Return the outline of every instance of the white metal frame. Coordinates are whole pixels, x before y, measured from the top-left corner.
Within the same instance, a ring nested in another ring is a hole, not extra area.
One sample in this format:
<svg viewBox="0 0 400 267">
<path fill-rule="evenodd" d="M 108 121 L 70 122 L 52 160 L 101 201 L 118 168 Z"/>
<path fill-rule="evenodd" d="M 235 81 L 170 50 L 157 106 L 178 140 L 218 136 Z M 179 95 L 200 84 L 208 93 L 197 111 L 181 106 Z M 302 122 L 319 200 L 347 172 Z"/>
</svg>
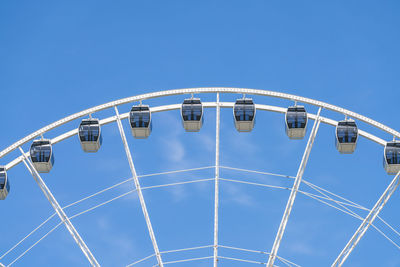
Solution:
<svg viewBox="0 0 400 267">
<path fill-rule="evenodd" d="M 116 115 L 118 127 L 124 147 L 134 181 L 135 187 L 137 191 L 142 209 L 145 219 L 148 230 L 153 246 L 154 250 L 159 266 L 162 267 L 164 266 L 153 229 L 150 218 L 148 213 L 147 208 L 139 181 L 133 161 L 132 157 L 123 127 L 117 107 L 114 107 Z"/>
<path fill-rule="evenodd" d="M 22 148 L 19 148 L 24 158 L 23 162 L 35 180 L 54 209 L 61 220 L 63 222 L 73 238 L 80 248 L 88 260 L 91 265 L 98 267 L 100 266 L 96 259 L 81 237 L 78 232 L 73 225 L 49 189 L 44 182 L 39 173 L 38 173 L 30 159 L 26 156 Z"/>
<path fill-rule="evenodd" d="M 398 172 L 384 192 L 366 217 L 351 238 L 344 248 L 338 256 L 331 267 L 342 266 L 345 261 L 367 231 L 369 227 L 374 221 L 377 217 L 392 195 L 399 185 L 400 179 L 400 172 Z"/>
<path fill-rule="evenodd" d="M 323 102 L 299 96 L 277 92 L 263 90 L 240 88 L 217 88 L 197 88 L 170 90 L 139 95 L 118 100 L 107 103 L 73 114 L 46 126 L 21 139 L 0 152 L 0 159 L 19 147 L 23 154 L 8 163 L 5 167 L 6 171 L 23 162 L 28 168 L 57 212 L 72 235 L 86 255 L 93 266 L 98 266 L 97 262 L 61 209 L 28 158 L 30 152 L 23 152 L 20 146 L 39 136 L 59 126 L 84 116 L 106 109 L 115 107 L 116 115 L 111 117 L 100 120 L 100 125 L 117 122 L 128 159 L 138 192 L 144 214 L 159 266 L 164 266 L 161 257 L 154 234 L 134 166 L 121 121 L 129 117 L 129 112 L 120 115 L 116 106 L 136 101 L 166 96 L 185 94 L 217 93 L 217 102 L 208 102 L 202 103 L 203 108 L 210 108 L 215 107 L 217 111 L 216 132 L 216 163 L 215 170 L 214 245 L 214 266 L 217 267 L 218 257 L 218 212 L 219 190 L 219 146 L 220 108 L 233 108 L 234 102 L 219 102 L 219 93 L 231 93 L 257 95 L 281 98 L 316 106 L 320 108 L 317 115 L 308 113 L 308 119 L 316 120 L 294 184 L 286 208 L 269 260 L 268 266 L 272 266 L 278 250 L 280 241 L 283 235 L 285 228 L 304 170 L 314 138 L 320 122 L 337 127 L 337 121 L 319 116 L 321 108 L 334 111 L 371 125 L 396 137 L 400 138 L 399 132 L 369 118 L 345 109 Z M 397 175 L 378 202 L 378 211 L 373 219 L 376 217 L 398 185 Z M 358 128 L 358 134 L 385 147 L 387 142 L 380 138 Z M 52 145 L 78 134 L 78 129 L 73 129 L 50 140 Z M 151 113 L 180 109 L 182 104 L 174 104 L 149 108 Z M 260 104 L 256 104 L 256 109 L 282 113 L 286 113 L 286 108 Z M 358 229 L 364 232 L 360 235 L 356 231 L 357 241 L 352 243 L 350 250 L 346 248 L 346 253 L 353 249 L 368 228 L 369 224 L 366 228 Z M 380 202 L 383 196 L 386 201 Z M 396 179 L 396 186 L 392 186 Z"/>
<path fill-rule="evenodd" d="M 308 142 L 306 147 L 298 170 L 288 201 L 278 230 L 268 261 L 267 266 L 272 267 L 276 258 L 279 247 L 286 228 L 287 224 L 298 190 L 301 183 L 302 179 L 309 157 L 312 148 L 317 134 L 320 123 L 319 116 L 320 116 L 321 108 L 319 108 L 316 119 L 313 126 Z"/>
<path fill-rule="evenodd" d="M 78 134 L 78 129 L 74 129 L 51 139 L 52 145 L 56 144 L 62 141 Z M 374 135 L 362 130 L 358 129 L 359 135 L 364 137 L 383 146 L 386 146 L 386 141 Z M 256 104 L 256 109 L 261 110 L 274 112 L 281 113 L 285 113 L 287 109 L 285 108 L 275 106 Z M 180 109 L 180 104 L 172 104 L 174 105 L 169 105 L 154 107 L 151 108 L 151 113 L 154 113 L 167 111 Z M 6 170 L 9 170 L 15 166 L 22 162 L 23 156 L 20 156 L 5 165 Z M 336 127 L 338 122 L 334 120 L 321 116 L 320 118 L 321 122 Z M 116 116 L 111 117 L 100 120 L 100 125 L 105 125 L 111 123 L 116 122 Z M 220 108 L 232 108 L 234 104 L 233 102 L 220 102 Z M 212 108 L 216 107 L 216 102 L 203 102 L 204 108 Z M 129 112 L 120 115 L 120 120 L 129 118 Z M 315 114 L 307 113 L 308 119 L 315 120 L 316 116 Z"/>
<path fill-rule="evenodd" d="M 214 212 L 214 253 L 213 257 L 214 267 L 217 267 L 218 263 L 218 234 L 219 226 L 218 222 L 219 216 L 218 217 L 219 209 L 219 157 L 220 141 L 219 143 L 220 137 L 220 114 L 219 97 L 219 93 L 217 93 L 216 112 L 216 139 L 215 168 L 215 198 L 214 203 L 215 201 Z"/>
<path fill-rule="evenodd" d="M 84 110 L 66 117 L 60 120 L 50 124 L 21 139 L 0 152 L 0 158 L 4 157 L 7 154 L 33 139 L 57 127 L 81 117 L 103 110 L 111 108 L 121 105 L 137 101 L 154 98 L 166 96 L 186 94 L 215 93 L 231 93 L 257 95 L 274 97 L 296 101 L 320 107 L 340 113 L 369 124 L 386 132 L 393 136 L 400 138 L 400 133 L 389 127 L 376 121 L 346 109 L 320 101 L 315 100 L 299 96 L 279 92 L 256 89 L 236 88 L 212 87 L 210 88 L 199 88 L 179 89 L 162 91 L 144 94 L 130 97 L 110 102 Z"/>
</svg>

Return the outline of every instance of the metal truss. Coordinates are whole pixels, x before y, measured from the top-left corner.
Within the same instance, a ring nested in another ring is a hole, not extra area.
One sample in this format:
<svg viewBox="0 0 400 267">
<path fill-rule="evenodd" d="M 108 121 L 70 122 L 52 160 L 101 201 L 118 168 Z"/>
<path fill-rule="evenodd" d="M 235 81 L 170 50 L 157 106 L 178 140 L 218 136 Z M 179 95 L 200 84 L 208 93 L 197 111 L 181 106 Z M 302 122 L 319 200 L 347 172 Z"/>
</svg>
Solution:
<svg viewBox="0 0 400 267">
<path fill-rule="evenodd" d="M 74 129 L 51 139 L 51 143 L 56 144 L 67 139 L 72 137 L 78 134 L 78 129 Z M 358 131 L 359 135 L 379 144 L 383 146 L 386 146 L 386 141 L 365 131 L 359 129 Z M 151 107 L 150 110 L 153 113 L 161 112 L 180 109 L 181 104 L 174 104 L 172 105 L 168 105 L 155 107 Z M 256 104 L 256 109 L 259 110 L 269 111 L 281 113 L 285 113 L 287 108 L 258 104 Z M 7 164 L 5 169 L 9 170 L 18 164 L 22 162 L 23 157 L 21 156 L 16 158 L 12 161 Z M 320 116 L 320 120 L 321 122 L 332 126 L 336 126 L 338 122 L 334 120 L 324 117 Z M 105 125 L 111 123 L 116 122 L 117 118 L 116 115 L 111 117 L 100 120 L 100 125 Z M 219 106 L 222 108 L 232 108 L 235 103 L 229 102 L 220 102 Z M 216 107 L 216 102 L 204 102 L 203 104 L 204 108 L 212 108 Z M 129 115 L 129 112 L 127 113 L 120 114 L 120 119 L 127 119 Z M 315 120 L 317 114 L 308 113 L 308 118 L 314 120 Z"/>
<path fill-rule="evenodd" d="M 214 253 L 213 257 L 214 267 L 217 267 L 218 263 L 218 231 L 219 227 L 218 223 L 219 199 L 219 161 L 220 139 L 220 114 L 219 97 L 219 93 L 217 93 L 216 119 L 216 140 L 215 145 L 216 143 L 215 166 L 215 192 L 214 197 L 215 195 L 214 218 Z"/>
<path fill-rule="evenodd" d="M 236 88 L 214 87 L 209 88 L 197 88 L 179 89 L 162 91 L 144 94 L 126 98 L 102 104 L 71 115 L 48 125 L 21 139 L 0 152 L 0 158 L 4 157 L 7 154 L 33 139 L 47 132 L 64 124 L 84 116 L 117 106 L 141 100 L 176 95 L 186 94 L 215 93 L 226 93 L 245 94 L 266 96 L 292 100 L 320 107 L 337 112 L 367 123 L 388 133 L 393 136 L 400 138 L 400 132 L 369 118 L 343 108 L 320 101 L 294 95 L 278 92 L 258 89 Z"/>
<path fill-rule="evenodd" d="M 137 191 L 142 209 L 144 215 L 148 230 L 153 246 L 156 257 L 158 262 L 158 266 L 162 267 L 164 266 L 153 229 L 146 205 L 143 195 L 142 191 L 136 171 L 128 144 L 117 107 L 114 107 L 115 109 L 118 127 L 120 132 L 121 137 L 129 164 L 130 168 L 134 181 L 135 187 Z"/>
<path fill-rule="evenodd" d="M 218 223 L 219 189 L 219 142 L 220 120 L 220 108 L 232 108 L 234 104 L 230 102 L 219 102 L 219 93 L 247 94 L 273 97 L 301 102 L 319 107 L 318 114 L 308 114 L 308 118 L 315 120 L 314 125 L 295 180 L 268 262 L 267 266 L 273 266 L 280 243 L 283 236 L 304 171 L 320 122 L 331 125 L 336 126 L 338 122 L 334 120 L 319 116 L 322 108 L 340 113 L 371 125 L 396 137 L 400 138 L 400 133 L 397 131 L 369 118 L 348 110 L 323 102 L 299 96 L 272 91 L 242 88 L 195 88 L 171 90 L 149 93 L 126 98 L 99 105 L 71 115 L 44 127 L 21 139 L 0 152 L 0 159 L 18 147 L 23 154 L 10 162 L 5 166 L 7 171 L 23 161 L 65 225 L 88 259 L 92 266 L 100 266 L 53 196 L 28 158 L 29 154 L 22 151 L 21 146 L 40 135 L 67 123 L 77 119 L 105 109 L 114 108 L 117 115 L 100 120 L 100 125 L 117 122 L 131 170 L 142 208 L 159 266 L 164 266 L 161 257 L 141 189 L 132 158 L 122 125 L 121 120 L 128 118 L 129 113 L 119 114 L 117 106 L 136 101 L 160 97 L 186 94 L 217 93 L 217 101 L 202 103 L 205 108 L 216 108 L 216 152 L 215 175 L 214 232 L 213 258 L 215 267 L 218 263 Z M 368 229 L 397 187 L 399 183 L 398 173 L 386 190 L 332 266 L 341 266 L 351 252 Z M 50 143 L 55 144 L 78 134 L 78 129 L 73 129 L 52 139 Z M 359 135 L 384 146 L 386 145 L 386 141 L 365 131 L 359 130 Z M 256 104 L 256 109 L 282 113 L 286 113 L 286 108 L 266 105 Z M 151 113 L 180 109 L 180 104 L 151 107 Z"/>
<path fill-rule="evenodd" d="M 90 250 L 85 243 L 61 207 L 49 189 L 46 185 L 41 177 L 34 167 L 30 160 L 25 154 L 21 147 L 19 148 L 21 152 L 24 157 L 24 161 L 23 161 L 27 168 L 30 172 L 44 194 L 54 209 L 61 220 L 63 222 L 75 241 L 78 245 L 92 266 L 100 266 Z"/>
<path fill-rule="evenodd" d="M 316 119 L 313 126 L 306 148 L 304 152 L 303 157 L 301 162 L 293 185 L 283 216 L 275 239 L 268 261 L 267 266 L 272 267 L 276 258 L 277 254 L 283 235 L 285 231 L 288 220 L 296 197 L 309 157 L 320 123 L 319 116 L 322 108 L 319 108 Z"/>
<path fill-rule="evenodd" d="M 369 213 L 351 238 L 345 247 L 341 252 L 332 265 L 331 267 L 342 266 L 345 261 L 367 231 L 369 227 L 374 221 L 399 185 L 400 179 L 400 173 L 399 171 L 386 189 Z"/>
</svg>

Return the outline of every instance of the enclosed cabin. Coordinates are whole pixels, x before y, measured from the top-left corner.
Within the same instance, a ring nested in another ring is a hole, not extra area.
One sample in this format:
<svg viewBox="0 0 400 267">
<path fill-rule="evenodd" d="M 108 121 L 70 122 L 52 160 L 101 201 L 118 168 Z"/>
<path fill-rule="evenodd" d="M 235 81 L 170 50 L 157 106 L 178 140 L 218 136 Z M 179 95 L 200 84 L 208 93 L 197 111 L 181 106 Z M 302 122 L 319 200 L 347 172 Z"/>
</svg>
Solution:
<svg viewBox="0 0 400 267">
<path fill-rule="evenodd" d="M 42 139 L 40 140 L 34 140 L 31 146 L 30 151 L 30 156 L 33 164 L 36 170 L 41 173 L 48 173 L 52 168 L 54 164 L 54 157 L 52 147 L 50 140 L 46 139 Z"/>
<path fill-rule="evenodd" d="M 200 131 L 201 128 L 203 123 L 203 107 L 201 102 L 199 98 L 192 98 L 188 99 L 185 99 L 181 107 L 181 113 L 183 125 L 186 131 L 191 132 L 196 132 Z"/>
<path fill-rule="evenodd" d="M 384 151 L 384 157 L 383 161 L 384 167 L 387 173 L 390 174 L 397 174 L 400 170 L 400 141 L 395 140 L 393 141 L 387 142 Z"/>
<path fill-rule="evenodd" d="M 132 107 L 132 108 L 129 115 L 129 118 L 132 134 L 135 138 L 143 139 L 148 137 L 150 134 L 152 129 L 151 114 L 150 109 L 148 105 L 136 105 Z"/>
<path fill-rule="evenodd" d="M 304 107 L 305 106 L 300 106 L 294 105 L 296 106 L 290 106 L 287 110 L 285 116 L 285 128 L 287 136 L 291 139 L 301 139 L 305 137 L 308 120 L 307 113 Z"/>
<path fill-rule="evenodd" d="M 241 99 L 237 99 L 234 105 L 233 111 L 234 115 L 234 120 L 237 131 L 242 132 L 249 132 L 254 128 L 255 120 L 255 116 L 256 110 L 255 105 L 252 99 L 250 98 L 245 98 Z"/>
<path fill-rule="evenodd" d="M 2 200 L 6 199 L 7 196 L 10 191 L 10 184 L 8 179 L 6 170 L 4 166 L 0 166 L 0 200 Z"/>
<path fill-rule="evenodd" d="M 337 126 L 336 129 L 336 138 L 335 140 L 337 149 L 340 153 L 347 154 L 353 153 L 355 150 L 358 137 L 358 129 L 356 124 L 354 120 L 342 120 L 344 121 L 339 121 Z"/>
<path fill-rule="evenodd" d="M 79 140 L 82 148 L 84 152 L 96 152 L 100 149 L 102 142 L 101 128 L 100 126 L 99 119 L 91 118 L 87 119 L 83 119 L 79 127 Z"/>
</svg>

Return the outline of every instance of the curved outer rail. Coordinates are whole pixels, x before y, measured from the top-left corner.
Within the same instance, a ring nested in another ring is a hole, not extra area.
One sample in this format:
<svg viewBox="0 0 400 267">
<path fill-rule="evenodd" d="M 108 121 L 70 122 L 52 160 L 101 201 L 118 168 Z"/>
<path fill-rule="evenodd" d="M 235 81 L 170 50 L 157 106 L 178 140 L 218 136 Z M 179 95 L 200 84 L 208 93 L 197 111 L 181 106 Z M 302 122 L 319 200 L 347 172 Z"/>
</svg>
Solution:
<svg viewBox="0 0 400 267">
<path fill-rule="evenodd" d="M 171 104 L 173 105 L 168 105 L 153 107 L 150 108 L 151 112 L 154 113 L 173 110 L 181 109 L 181 104 Z M 58 143 L 73 136 L 78 134 L 78 129 L 74 129 L 67 132 L 52 139 L 51 138 L 51 143 L 54 144 Z M 256 109 L 259 110 L 269 111 L 281 113 L 285 113 L 287 109 L 285 108 L 275 106 L 256 104 Z M 362 136 L 383 146 L 386 146 L 386 141 L 367 132 L 363 131 L 359 129 L 358 131 L 360 136 Z M 6 170 L 8 170 L 19 164 L 23 160 L 23 156 L 19 156 L 5 166 Z M 329 125 L 336 126 L 338 122 L 334 120 L 324 117 L 320 116 L 319 118 L 321 122 Z M 112 116 L 107 118 L 100 120 L 100 125 L 105 125 L 116 121 L 117 120 L 116 116 Z M 233 108 L 234 104 L 233 102 L 220 102 L 219 106 L 223 108 Z M 217 102 L 204 102 L 203 105 L 206 108 L 212 108 L 217 106 Z M 129 118 L 129 112 L 120 115 L 120 120 Z M 308 113 L 308 118 L 313 120 L 317 119 L 315 114 Z M 29 152 L 25 152 L 26 156 L 29 156 Z"/>
<path fill-rule="evenodd" d="M 382 130 L 396 137 L 400 138 L 400 133 L 389 127 L 376 121 L 346 109 L 320 101 L 314 100 L 309 98 L 278 92 L 258 89 L 236 88 L 214 87 L 208 88 L 196 88 L 180 89 L 161 91 L 150 93 L 129 97 L 99 105 L 71 115 L 48 125 L 29 135 L 21 139 L 0 152 L 0 158 L 1 158 L 36 137 L 64 124 L 84 116 L 103 110 L 131 102 L 154 98 L 167 96 L 196 93 L 194 94 L 205 93 L 230 93 L 245 94 L 267 96 L 291 100 L 313 105 L 337 112 L 351 117 L 369 124 Z"/>
</svg>

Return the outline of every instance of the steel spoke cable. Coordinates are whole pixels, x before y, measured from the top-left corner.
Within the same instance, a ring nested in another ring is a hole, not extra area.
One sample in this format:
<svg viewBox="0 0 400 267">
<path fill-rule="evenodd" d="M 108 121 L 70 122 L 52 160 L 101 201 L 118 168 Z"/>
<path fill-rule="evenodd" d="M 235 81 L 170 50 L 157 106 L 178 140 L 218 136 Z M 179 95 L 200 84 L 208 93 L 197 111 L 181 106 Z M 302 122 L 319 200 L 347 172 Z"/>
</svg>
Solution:
<svg viewBox="0 0 400 267">
<path fill-rule="evenodd" d="M 235 170 L 246 172 L 253 173 L 268 175 L 272 176 L 283 177 L 292 179 L 296 178 L 293 176 L 281 174 L 278 174 L 267 172 L 252 170 L 247 169 L 230 167 L 224 166 L 220 166 L 220 168 Z M 329 193 L 338 197 L 350 203 L 354 206 L 357 206 L 359 209 L 370 210 L 360 205 L 349 200 L 334 194 L 328 191 L 329 192 Z M 303 180 L 303 182 L 313 185 L 312 183 L 308 182 Z M 319 187 L 318 188 L 324 190 L 322 191 L 327 191 L 327 190 L 324 189 Z M 286 189 L 288 188 L 283 188 L 282 186 L 282 189 Z M 277 185 L 276 188 L 279 188 Z M 256 183 L 253 184 L 256 185 Z"/>
<path fill-rule="evenodd" d="M 210 245 L 206 246 L 202 246 L 187 248 L 172 250 L 160 252 L 162 254 L 172 253 L 186 251 L 195 250 L 200 249 L 213 247 L 213 245 Z M 141 262 L 154 256 L 156 255 L 154 254 L 153 254 L 149 256 L 133 263 L 126 266 L 127 267 L 129 267 Z"/>
<path fill-rule="evenodd" d="M 211 259 L 214 257 L 212 256 L 207 256 L 205 257 L 200 257 L 187 259 L 179 260 L 174 261 L 164 262 L 164 265 L 169 264 L 180 263 L 184 262 L 195 261 L 207 259 Z M 154 265 L 151 267 L 156 267 L 159 265 Z"/>
<path fill-rule="evenodd" d="M 288 263 L 284 261 L 282 261 L 279 257 L 275 257 L 282 262 L 285 266 L 291 267 L 293 266 Z"/>
<path fill-rule="evenodd" d="M 281 261 L 285 263 L 287 263 L 291 265 L 293 265 L 297 267 L 301 267 L 301 266 L 290 261 L 282 257 L 277 255 L 277 258 Z"/>
<path fill-rule="evenodd" d="M 252 170 L 240 168 L 237 168 L 225 166 L 220 166 L 220 168 L 233 170 L 245 172 L 260 174 L 272 176 L 288 178 L 292 179 L 296 178 L 293 176 L 281 174 L 278 174 L 267 172 Z"/>
<path fill-rule="evenodd" d="M 231 179 L 224 178 L 220 178 L 220 180 L 232 182 L 246 184 L 259 186 L 273 188 L 280 189 L 289 190 L 292 188 L 279 186 L 265 184 L 259 183 L 250 182 L 241 180 Z"/>
<path fill-rule="evenodd" d="M 57 213 L 54 213 L 44 221 L 37 227 L 22 239 L 18 242 L 11 248 L 5 253 L 0 257 L 0 260 L 10 253 L 12 251 L 22 243 L 29 237 L 33 234 L 44 225 L 53 218 L 56 214 Z"/>
<path fill-rule="evenodd" d="M 250 260 L 243 259 L 230 257 L 220 256 L 218 258 L 230 260 L 243 262 L 257 264 L 266 265 L 266 262 L 261 262 Z"/>
<path fill-rule="evenodd" d="M 271 254 L 269 252 L 253 250 L 249 249 L 240 248 L 231 246 L 219 245 L 219 247 L 228 249 L 242 251 L 247 252 L 258 253 L 267 255 Z"/>
<path fill-rule="evenodd" d="M 270 254 L 269 252 L 254 250 L 242 248 L 235 247 L 231 246 L 219 245 L 219 247 L 228 249 L 241 251 L 245 252 L 249 252 L 253 253 L 269 255 Z M 286 259 L 279 256 L 277 256 L 278 259 L 282 261 L 284 261 L 295 266 L 300 267 L 300 265 L 298 265 Z"/>
<path fill-rule="evenodd" d="M 362 220 L 364 219 L 353 211 L 347 208 L 340 204 L 338 203 L 341 203 L 345 205 L 350 205 L 354 207 L 358 207 L 359 205 L 355 206 L 350 204 L 343 203 L 333 199 L 328 196 L 326 197 L 320 196 L 300 190 L 298 190 L 298 192 L 310 197 L 321 202 L 322 203 L 332 207 L 353 217 Z M 243 181 L 231 179 L 220 178 L 220 180 L 233 182 L 258 186 L 265 187 L 275 188 L 288 190 L 291 188 L 282 187 L 278 186 L 274 186 L 258 183 Z M 380 230 L 376 225 L 372 224 L 372 226 L 390 242 L 398 248 L 400 249 L 400 246 Z M 321 200 L 322 199 L 324 199 L 332 201 L 338 204 L 347 210 L 343 210 L 332 205 L 331 204 Z"/>
<path fill-rule="evenodd" d="M 151 258 L 155 256 L 154 252 L 153 254 L 146 257 L 137 261 L 126 266 L 127 267 L 129 267 L 137 264 Z"/>
<path fill-rule="evenodd" d="M 279 186 L 265 184 L 261 183 L 250 182 L 241 180 L 231 179 L 224 178 L 220 178 L 220 180 L 232 182 L 246 184 L 258 186 L 265 187 L 280 189 L 289 190 L 292 188 Z M 329 198 L 317 195 L 310 193 L 305 192 L 301 190 L 298 190 L 299 193 L 304 193 L 302 194 L 308 193 L 306 194 L 312 195 L 316 197 L 328 200 L 330 200 Z M 338 202 L 346 205 L 352 206 L 354 207 L 358 207 L 351 204 L 344 203 L 342 202 Z"/>
<path fill-rule="evenodd" d="M 311 183 L 307 181 L 304 181 L 306 185 L 309 185 L 307 186 L 318 188 L 318 189 L 330 194 L 348 202 L 354 205 L 358 206 L 359 209 L 362 209 L 369 212 L 371 210 L 367 208 L 354 202 L 347 199 L 337 194 L 331 192 L 323 188 Z M 382 218 L 378 215 L 377 218 L 381 221 L 394 232 L 400 237 L 400 233 L 395 229 L 388 223 Z"/>
<path fill-rule="evenodd" d="M 123 197 L 129 194 L 133 193 L 137 191 L 138 190 L 134 189 L 129 191 L 111 199 L 101 203 L 95 206 L 76 214 L 71 217 L 72 218 L 74 218 L 90 211 L 109 203 L 113 201 Z M 157 188 L 165 187 L 170 186 L 180 185 L 192 183 L 202 182 L 206 181 L 210 181 L 214 180 L 214 178 L 210 178 L 208 179 L 195 180 L 193 181 L 181 182 L 166 184 L 152 186 L 144 187 L 140 188 L 143 190 Z"/>
<path fill-rule="evenodd" d="M 355 215 L 357 217 L 361 218 L 361 216 L 350 209 L 339 203 L 339 201 L 333 199 L 329 196 L 311 185 L 310 186 L 319 193 L 324 196 L 330 200 L 334 202 L 344 209 Z"/>
<path fill-rule="evenodd" d="M 202 246 L 186 248 L 173 250 L 159 252 L 162 254 L 165 254 L 179 252 L 185 251 L 196 250 L 200 249 L 213 247 L 213 245 L 209 245 L 205 246 Z"/>
<path fill-rule="evenodd" d="M 9 264 L 6 266 L 8 267 L 15 263 L 16 262 L 21 258 L 33 248 L 41 241 L 51 233 L 64 223 L 65 222 L 59 222 L 59 223 L 44 235 L 37 241 L 21 254 L 16 258 Z"/>
<path fill-rule="evenodd" d="M 307 180 L 303 180 L 304 183 L 309 186 L 312 187 L 312 186 L 327 193 L 339 198 L 352 204 L 357 206 L 361 209 L 370 210 L 361 205 L 343 197 L 339 195 L 329 191 L 308 181 Z"/>
<path fill-rule="evenodd" d="M 163 172 L 140 175 L 136 176 L 139 178 L 143 178 L 146 177 L 162 175 L 172 174 L 185 172 L 194 171 L 200 170 L 209 169 L 215 168 L 215 166 L 204 166 L 206 167 L 201 167 L 188 169 L 176 170 Z"/>
<path fill-rule="evenodd" d="M 128 192 L 109 200 L 102 203 L 70 217 L 71 219 L 81 215 L 104 205 L 136 191 L 137 190 L 133 190 Z M 41 227 L 48 222 L 51 218 L 55 216 L 55 213 L 54 213 L 30 233 L 15 245 L 0 258 L 1 259 L 13 250 Z M 324 198 L 310 193 L 304 192 L 299 190 L 299 192 L 304 194 L 321 202 L 351 216 L 359 219 L 361 218 L 334 206 L 324 201 L 321 201 L 317 198 Z M 268 185 L 264 184 L 242 181 L 230 179 L 220 178 L 222 180 L 241 183 L 281 189 L 289 189 L 284 187 Z M 175 183 L 145 187 L 141 189 L 148 189 L 169 186 L 184 184 L 189 183 L 205 181 L 210 181 L 214 179 L 212 178 L 208 179 L 205 179 L 193 181 Z M 315 187 L 338 197 L 355 205 L 359 208 L 369 210 L 360 205 L 344 198 L 329 191 L 313 184 L 306 182 L 309 185 L 315 186 Z M 91 195 L 92 197 L 106 191 L 111 189 L 128 181 L 133 178 L 130 178 L 126 180 L 102 190 L 98 192 Z M 394 245 L 400 249 L 400 246 L 395 243 L 394 241 L 389 238 L 379 229 L 374 225 L 372 226 Z M 89 196 L 68 205 L 63 208 L 70 207 L 87 199 L 91 197 Z M 389 228 L 398 234 L 398 232 L 386 222 L 380 218 Z M 35 246 L 38 242 L 30 248 L 24 252 L 22 256 Z M 48 233 L 39 240 L 39 242 L 45 237 L 50 233 Z M 54 231 L 56 229 L 52 229 L 50 232 Z M 332 201 L 336 202 L 335 200 Z"/>
<path fill-rule="evenodd" d="M 138 190 L 134 189 L 129 191 L 101 203 L 85 210 L 69 217 L 69 219 L 73 219 L 79 216 L 98 208 L 118 199 L 119 199 L 129 194 L 133 193 L 137 191 Z M 190 183 L 194 183 L 206 181 L 213 181 L 214 179 L 215 178 L 211 178 L 207 179 L 203 179 L 191 181 L 166 184 L 158 185 L 154 186 L 142 187 L 143 190 L 148 189 L 159 188 L 168 186 L 181 185 Z M 18 256 L 17 260 L 27 253 L 29 251 L 48 235 L 61 225 L 64 222 L 62 222 L 58 224 L 43 236 L 29 248 L 25 251 L 19 256 Z M 15 259 L 11 264 L 15 263 Z"/>
<path fill-rule="evenodd" d="M 63 209 L 65 209 L 73 206 L 100 194 L 112 189 L 129 181 L 133 180 L 133 178 L 128 178 L 128 179 L 113 185 L 105 189 L 99 191 L 89 196 L 69 204 L 63 207 Z M 52 218 L 57 214 L 55 213 L 54 213 L 50 216 L 38 226 L 27 235 L 19 241 L 11 248 L 0 257 L 1 260 L 3 258 L 15 249 L 29 237 L 42 227 Z M 162 187 L 177 185 L 181 185 L 189 183 L 207 181 L 215 180 L 212 178 L 208 179 L 204 179 L 191 181 L 161 185 L 145 187 L 141 188 L 144 189 L 148 189 Z M 107 202 L 108 203 L 103 203 L 103 205 L 109 203 Z"/>
<path fill-rule="evenodd" d="M 318 186 L 315 185 L 305 180 L 303 180 L 304 183 L 311 187 L 313 186 L 317 188 L 341 199 L 349 203 L 337 202 L 345 205 L 350 206 L 367 211 L 371 211 L 369 209 L 363 206 L 338 195 Z M 278 174 L 260 171 L 251 170 L 247 169 L 230 167 L 224 166 L 220 166 L 220 168 L 235 170 L 253 173 L 268 175 L 282 177 L 291 178 L 295 178 L 295 177 L 287 175 Z M 382 218 L 379 215 L 378 218 L 380 220 L 388 227 L 400 237 L 400 232 L 398 231 Z M 256 185 L 256 183 L 252 183 L 250 182 L 247 184 L 252 184 Z M 321 196 L 313 195 L 320 198 L 321 198 Z M 304 192 L 300 190 L 298 192 L 302 193 Z M 237 180 L 235 181 L 232 180 L 232 182 L 237 182 Z M 267 186 L 270 187 L 275 187 L 273 186 Z M 220 180 L 225 180 L 221 178 Z M 285 188 L 280 188 L 283 189 L 287 189 Z M 274 188 L 278 188 L 280 187 L 276 187 Z M 224 179 L 227 180 L 229 179 Z"/>
<path fill-rule="evenodd" d="M 314 199 L 327 205 L 338 210 L 351 216 L 362 221 L 363 219 L 362 217 L 358 216 L 355 215 L 345 210 L 339 208 L 313 196 L 309 195 L 309 197 L 314 198 Z M 384 237 L 395 246 L 400 250 L 400 246 L 391 239 L 385 234 L 376 226 L 373 224 L 370 225 L 375 229 Z"/>
<path fill-rule="evenodd" d="M 67 205 L 62 208 L 63 209 L 65 209 L 75 205 L 82 202 L 83 201 L 91 198 L 102 193 L 107 191 L 120 185 L 127 182 L 128 181 L 133 179 L 131 178 L 111 186 L 105 189 L 99 191 L 87 197 L 81 199 L 77 201 Z M 57 214 L 55 213 L 54 213 L 50 216 L 37 227 L 33 230 L 26 236 L 17 243 L 13 247 L 0 257 L 0 259 L 1 259 L 17 247 L 30 236 L 33 234 L 43 226 L 52 218 Z"/>
</svg>

